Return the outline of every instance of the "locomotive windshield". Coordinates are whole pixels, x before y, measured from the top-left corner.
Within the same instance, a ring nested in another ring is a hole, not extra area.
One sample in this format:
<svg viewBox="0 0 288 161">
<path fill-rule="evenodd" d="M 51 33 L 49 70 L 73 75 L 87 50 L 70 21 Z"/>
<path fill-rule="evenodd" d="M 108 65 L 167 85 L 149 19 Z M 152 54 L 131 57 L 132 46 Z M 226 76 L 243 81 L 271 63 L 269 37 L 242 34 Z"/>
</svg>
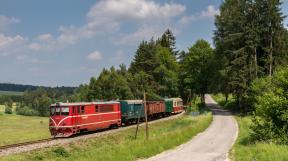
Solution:
<svg viewBox="0 0 288 161">
<path fill-rule="evenodd" d="M 57 115 L 61 115 L 65 116 L 69 115 L 69 107 L 51 107 L 50 110 L 50 115 L 52 116 Z"/>
</svg>

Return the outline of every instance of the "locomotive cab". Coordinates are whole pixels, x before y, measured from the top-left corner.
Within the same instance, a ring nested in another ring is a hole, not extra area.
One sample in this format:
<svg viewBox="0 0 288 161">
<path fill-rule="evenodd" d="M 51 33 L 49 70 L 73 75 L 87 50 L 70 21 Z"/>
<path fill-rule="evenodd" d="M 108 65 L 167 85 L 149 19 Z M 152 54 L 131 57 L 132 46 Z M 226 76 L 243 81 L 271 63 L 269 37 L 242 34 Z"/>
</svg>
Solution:
<svg viewBox="0 0 288 161">
<path fill-rule="evenodd" d="M 59 137 L 64 136 L 62 137 L 67 137 L 73 134 L 73 130 L 70 128 L 72 127 L 73 119 L 72 107 L 68 106 L 64 106 L 60 104 L 62 103 L 57 103 L 50 106 L 50 113 L 49 124 L 49 128 L 51 135 L 55 137 Z"/>
</svg>

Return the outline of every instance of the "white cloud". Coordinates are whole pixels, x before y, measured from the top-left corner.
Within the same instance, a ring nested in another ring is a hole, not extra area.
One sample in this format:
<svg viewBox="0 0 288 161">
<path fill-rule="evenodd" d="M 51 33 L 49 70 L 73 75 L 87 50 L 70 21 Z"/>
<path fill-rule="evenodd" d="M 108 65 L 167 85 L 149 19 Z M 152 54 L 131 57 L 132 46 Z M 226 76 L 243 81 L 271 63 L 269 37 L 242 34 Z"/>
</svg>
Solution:
<svg viewBox="0 0 288 161">
<path fill-rule="evenodd" d="M 99 51 L 95 51 L 91 53 L 86 57 L 90 60 L 97 61 L 102 59 L 102 55 Z"/>
<path fill-rule="evenodd" d="M 29 48 L 33 50 L 37 51 L 41 49 L 41 45 L 37 43 L 31 43 L 30 45 L 29 43 Z"/>
<path fill-rule="evenodd" d="M 3 15 L 0 15 L 0 32 L 6 30 L 7 27 L 11 24 L 15 24 L 20 22 L 20 20 L 16 18 L 12 17 L 8 17 Z"/>
<path fill-rule="evenodd" d="M 0 34 L 0 55 L 9 55 L 14 53 L 18 51 L 21 51 L 25 45 L 25 44 L 27 41 L 28 40 L 19 35 L 13 36 L 5 36 L 4 34 Z"/>
<path fill-rule="evenodd" d="M 216 7 L 212 5 L 210 5 L 206 8 L 208 9 L 201 12 L 200 17 L 205 18 L 205 17 L 209 18 L 213 18 L 216 16 L 214 15 L 219 15 L 220 14 L 220 10 L 218 9 L 216 9 Z"/>
<path fill-rule="evenodd" d="M 47 33 L 46 34 L 42 34 L 37 37 L 38 40 L 43 41 L 47 41 L 51 40 L 53 36 L 51 34 Z"/>
<path fill-rule="evenodd" d="M 194 15 L 189 16 L 185 16 L 181 17 L 181 19 L 177 22 L 180 24 L 184 25 L 190 23 L 190 22 L 199 20 L 204 19 L 214 19 L 215 15 L 219 15 L 220 14 L 220 10 L 215 7 L 216 6 L 210 5 L 206 8 L 206 10 L 201 11 L 201 12 Z"/>
<path fill-rule="evenodd" d="M 45 34 L 39 35 L 37 40 L 41 41 L 49 39 L 49 45 L 46 41 L 42 46 L 51 46 L 42 49 L 48 49 L 55 48 L 71 44 L 75 44 L 82 39 L 92 38 L 96 35 L 115 37 L 120 40 L 120 43 L 123 44 L 133 42 L 135 43 L 135 40 L 140 41 L 147 38 L 148 34 L 154 34 L 149 36 L 154 36 L 155 33 L 162 33 L 171 23 L 172 19 L 184 13 L 186 9 L 184 5 L 173 3 L 167 3 L 161 4 L 153 1 L 147 0 L 124 0 L 120 1 L 116 0 L 101 0 L 91 7 L 90 11 L 86 14 L 87 21 L 84 25 L 79 27 L 72 26 L 61 26 L 59 29 L 60 34 L 55 37 L 49 34 Z M 134 26 L 130 28 L 136 27 L 135 31 L 128 33 L 124 36 L 121 36 L 121 34 L 117 33 L 126 23 L 130 23 Z M 148 25 L 149 29 L 145 29 Z"/>
</svg>

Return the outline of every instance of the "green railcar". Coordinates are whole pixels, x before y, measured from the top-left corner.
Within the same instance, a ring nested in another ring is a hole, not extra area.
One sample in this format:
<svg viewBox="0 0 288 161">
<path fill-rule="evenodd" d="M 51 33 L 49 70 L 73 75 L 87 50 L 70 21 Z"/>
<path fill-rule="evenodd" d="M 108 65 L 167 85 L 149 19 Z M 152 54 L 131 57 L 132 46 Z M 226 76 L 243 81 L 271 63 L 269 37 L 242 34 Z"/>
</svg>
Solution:
<svg viewBox="0 0 288 161">
<path fill-rule="evenodd" d="M 165 103 L 166 114 L 167 113 L 172 113 L 173 111 L 173 100 L 171 99 L 164 99 Z"/>
<path fill-rule="evenodd" d="M 121 108 L 122 122 L 128 122 L 137 120 L 139 118 L 143 118 L 145 117 L 144 112 L 143 101 L 141 100 L 120 100 Z"/>
</svg>

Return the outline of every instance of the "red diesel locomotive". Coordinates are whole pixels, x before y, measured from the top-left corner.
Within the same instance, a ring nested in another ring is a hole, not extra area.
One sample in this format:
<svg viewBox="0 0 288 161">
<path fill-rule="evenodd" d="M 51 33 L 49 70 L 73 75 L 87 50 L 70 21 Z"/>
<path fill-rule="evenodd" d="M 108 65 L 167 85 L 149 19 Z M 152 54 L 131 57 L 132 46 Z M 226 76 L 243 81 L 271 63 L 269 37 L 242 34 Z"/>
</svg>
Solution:
<svg viewBox="0 0 288 161">
<path fill-rule="evenodd" d="M 55 137 L 67 137 L 72 135 L 78 133 L 86 131 L 93 131 L 101 129 L 105 129 L 111 127 L 116 127 L 121 126 L 121 121 L 120 102 L 84 102 L 82 103 L 60 103 L 52 104 L 50 108 L 50 114 L 49 127 L 51 135 Z"/>
</svg>

